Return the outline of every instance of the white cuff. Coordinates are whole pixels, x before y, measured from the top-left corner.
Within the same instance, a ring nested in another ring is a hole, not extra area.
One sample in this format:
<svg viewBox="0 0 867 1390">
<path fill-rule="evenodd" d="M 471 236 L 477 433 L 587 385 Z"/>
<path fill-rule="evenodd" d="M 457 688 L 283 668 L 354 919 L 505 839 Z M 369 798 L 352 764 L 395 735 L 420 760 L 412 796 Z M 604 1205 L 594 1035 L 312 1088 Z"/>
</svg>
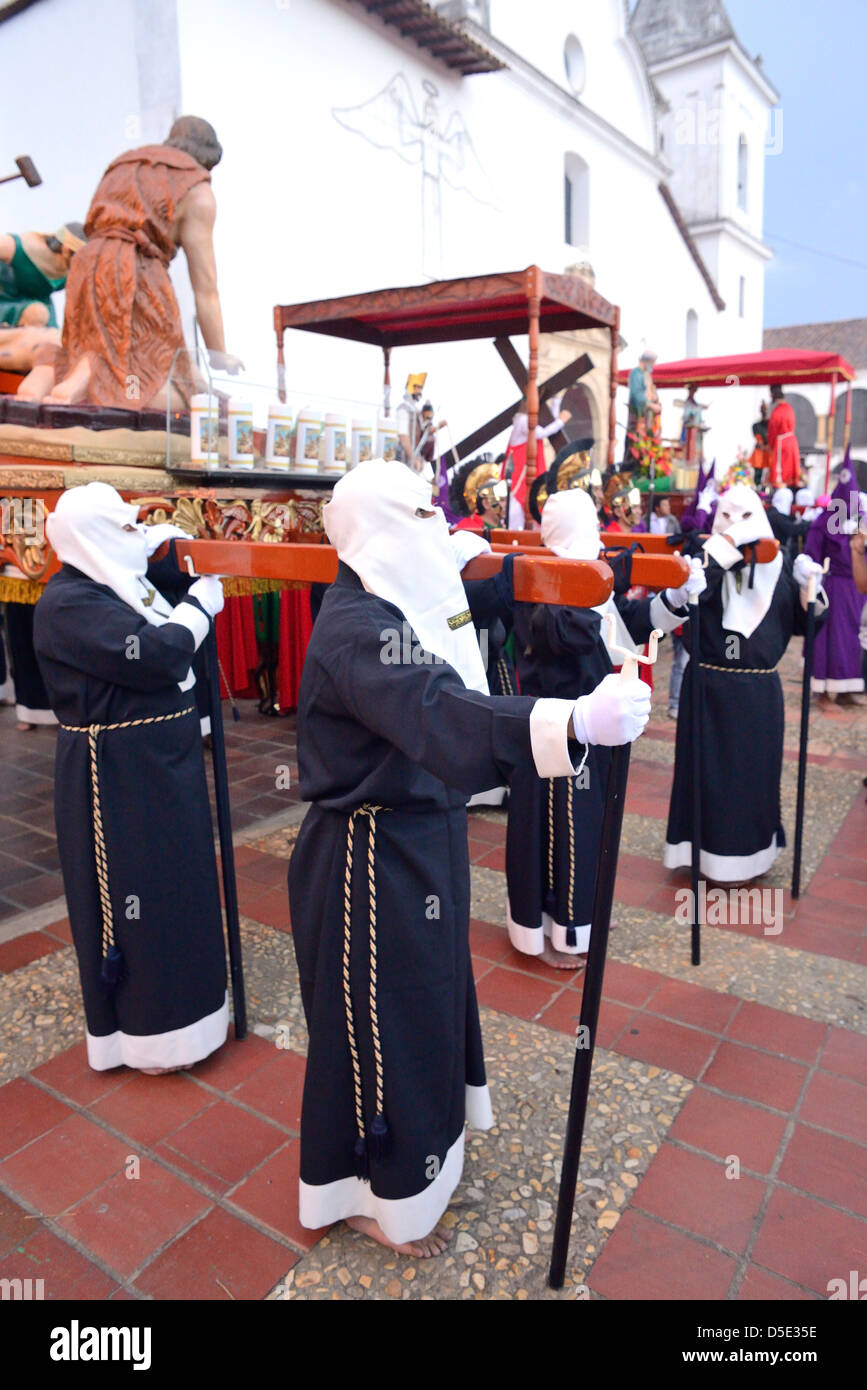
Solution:
<svg viewBox="0 0 867 1390">
<path fill-rule="evenodd" d="M 182 602 L 173 609 L 168 621 L 185 627 L 193 635 L 196 651 L 208 634 L 210 623 L 208 618 L 202 610 L 193 604 Z"/>
<path fill-rule="evenodd" d="M 705 553 L 715 560 L 720 567 L 727 570 L 744 558 L 740 550 L 729 541 L 719 532 L 710 536 L 703 546 Z"/>
<path fill-rule="evenodd" d="M 688 614 L 679 615 L 671 612 L 662 599 L 661 594 L 655 594 L 651 600 L 649 611 L 650 619 L 653 627 L 669 633 L 688 620 Z"/>
<path fill-rule="evenodd" d="M 556 698 L 541 698 L 536 700 L 530 715 L 530 732 L 532 753 L 537 772 L 540 777 L 568 776 L 578 772 L 569 755 L 567 732 L 571 725 L 571 718 L 575 702 Z"/>
</svg>

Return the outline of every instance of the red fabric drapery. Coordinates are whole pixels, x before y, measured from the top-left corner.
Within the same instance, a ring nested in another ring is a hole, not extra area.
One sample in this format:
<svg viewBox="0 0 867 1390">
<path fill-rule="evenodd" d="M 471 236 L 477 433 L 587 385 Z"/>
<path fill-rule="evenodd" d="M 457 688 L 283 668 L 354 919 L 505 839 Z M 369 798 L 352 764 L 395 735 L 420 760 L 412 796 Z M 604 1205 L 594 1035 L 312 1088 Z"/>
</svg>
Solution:
<svg viewBox="0 0 867 1390">
<path fill-rule="evenodd" d="M 224 608 L 216 620 L 218 653 L 222 669 L 220 682 L 221 698 L 228 698 L 226 682 L 230 685 L 232 695 L 239 698 L 259 698 L 260 693 L 251 678 L 260 660 L 255 633 L 252 596 L 234 596 L 226 599 Z M 312 630 L 309 586 L 280 592 L 280 616 L 278 670 L 278 697 L 281 712 L 288 713 L 297 708 L 298 692 L 305 654 Z"/>
</svg>

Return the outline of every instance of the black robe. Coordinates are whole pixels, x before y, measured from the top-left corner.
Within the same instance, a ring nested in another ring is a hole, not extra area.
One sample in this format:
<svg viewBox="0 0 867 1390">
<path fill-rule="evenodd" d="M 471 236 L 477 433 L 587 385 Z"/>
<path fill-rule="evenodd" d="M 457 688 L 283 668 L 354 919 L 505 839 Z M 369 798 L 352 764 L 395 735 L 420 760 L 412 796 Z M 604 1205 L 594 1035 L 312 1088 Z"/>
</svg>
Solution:
<svg viewBox="0 0 867 1390">
<path fill-rule="evenodd" d="M 605 795 L 610 764 L 610 748 L 591 745 L 577 776 L 542 780 L 519 769 L 511 780 L 506 849 L 507 923 L 511 944 L 527 954 L 541 954 L 547 934 L 556 950 L 587 951 Z M 576 699 L 591 692 L 613 669 L 601 632 L 601 617 L 595 610 L 543 605 L 516 604 L 515 613 L 517 669 L 524 694 Z M 634 643 L 644 645 L 653 629 L 649 598 L 633 600 L 617 595 L 614 602 Z"/>
<path fill-rule="evenodd" d="M 518 767 L 533 766 L 530 716 L 536 701 L 520 697 L 496 699 L 468 689 L 449 664 L 420 661 L 384 662 L 384 641 L 406 621 L 397 607 L 365 591 L 355 573 L 341 563 L 337 579 L 325 595 L 308 648 L 299 692 L 298 755 L 301 795 L 312 803 L 298 836 L 288 870 L 293 937 L 310 1040 L 301 1124 L 300 1207 L 302 1224 L 316 1228 L 355 1214 L 374 1217 L 393 1240 L 418 1239 L 434 1226 L 461 1176 L 465 1120 L 485 1129 L 492 1123 L 468 939 L 470 889 L 465 802 L 472 792 L 508 781 Z M 358 1060 L 360 1087 L 355 1084 L 351 1035 Z M 344 892 L 350 892 L 348 925 Z"/>
<path fill-rule="evenodd" d="M 89 1062 L 98 1070 L 124 1064 L 136 1067 L 175 1067 L 201 1060 L 225 1041 L 228 1022 L 225 962 L 216 862 L 194 689 L 179 690 L 193 660 L 195 638 L 179 621 L 154 626 L 106 587 L 65 564 L 47 586 L 35 610 L 34 643 L 52 706 L 61 726 L 110 725 L 174 714 L 180 717 L 100 732 L 97 741 L 99 800 L 104 833 L 114 941 L 124 957 L 120 981 L 109 991 L 100 979 L 104 941 L 94 839 L 94 806 L 88 733 L 58 730 L 55 775 L 55 811 L 60 858 L 85 1007 Z M 199 615 L 201 606 L 185 600 Z"/>
<path fill-rule="evenodd" d="M 701 788 L 701 875 L 719 882 L 739 882 L 766 873 L 786 843 L 779 804 L 784 732 L 784 699 L 777 667 L 793 634 L 805 632 L 805 616 L 790 560 L 785 556 L 767 613 L 748 638 L 723 628 L 723 580 L 726 571 L 711 558 L 706 572 L 707 586 L 699 601 Z M 677 729 L 674 772 L 663 864 L 670 869 L 691 865 L 692 848 L 691 803 L 693 780 L 691 748 L 692 682 L 688 666 L 681 691 Z M 749 583 L 749 566 L 740 560 L 726 572 L 741 575 L 743 584 Z M 682 638 L 689 648 L 688 623 Z M 824 619 L 824 613 L 817 615 L 817 627 Z"/>
</svg>

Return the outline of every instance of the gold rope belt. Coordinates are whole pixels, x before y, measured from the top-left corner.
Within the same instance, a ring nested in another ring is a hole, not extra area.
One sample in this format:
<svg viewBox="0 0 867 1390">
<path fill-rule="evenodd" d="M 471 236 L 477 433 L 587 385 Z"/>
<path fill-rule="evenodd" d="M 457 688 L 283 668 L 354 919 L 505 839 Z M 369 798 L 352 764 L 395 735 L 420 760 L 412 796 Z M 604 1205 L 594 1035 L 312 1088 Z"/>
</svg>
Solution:
<svg viewBox="0 0 867 1390">
<path fill-rule="evenodd" d="M 347 1034 L 352 1063 L 357 1134 L 355 1146 L 356 1167 L 360 1177 L 369 1177 L 369 1152 L 381 1159 L 388 1130 L 384 1116 L 382 1052 L 377 1009 L 377 966 L 375 856 L 376 813 L 387 808 L 377 805 L 364 804 L 349 813 L 346 862 L 344 880 L 344 934 L 342 968 Z M 351 900 L 355 824 L 358 816 L 366 816 L 369 821 L 367 858 L 368 880 L 370 968 L 369 977 L 369 1006 L 375 1070 L 375 1112 L 369 1135 L 365 1129 L 361 1072 L 355 1028 L 350 981 Z"/>
<path fill-rule="evenodd" d="M 699 668 L 738 674 L 771 674 L 777 671 L 778 667 L 768 668 L 739 668 L 731 666 L 721 666 L 703 662 L 699 662 Z"/>
<path fill-rule="evenodd" d="M 112 910 L 109 886 L 107 854 L 102 818 L 98 766 L 98 736 L 103 732 L 136 727 L 175 720 L 194 712 L 194 705 L 179 711 L 163 715 L 146 717 L 110 724 L 92 724 L 84 726 L 68 726 L 60 723 L 60 728 L 66 732 L 87 734 L 89 745 L 95 861 L 99 889 L 102 932 L 101 937 L 103 961 L 115 944 L 114 938 Z"/>
</svg>

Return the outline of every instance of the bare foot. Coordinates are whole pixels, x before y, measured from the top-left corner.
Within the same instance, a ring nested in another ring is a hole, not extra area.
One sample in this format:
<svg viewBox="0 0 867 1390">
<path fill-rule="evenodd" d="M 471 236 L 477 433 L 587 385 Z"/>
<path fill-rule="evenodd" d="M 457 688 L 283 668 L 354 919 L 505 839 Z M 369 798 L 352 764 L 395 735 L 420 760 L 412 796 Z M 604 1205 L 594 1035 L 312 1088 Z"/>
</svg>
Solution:
<svg viewBox="0 0 867 1390">
<path fill-rule="evenodd" d="M 16 725 L 17 730 L 23 732 L 33 730 L 34 725 L 28 722 L 22 721 L 18 721 Z"/>
<path fill-rule="evenodd" d="M 415 1241 L 399 1244 L 389 1239 L 374 1219 L 361 1216 L 346 1218 L 346 1225 L 356 1230 L 400 1254 L 414 1258 L 427 1258 L 441 1254 L 446 1248 L 450 1239 L 450 1232 L 445 1228 L 438 1225 L 426 1236 Z"/>
<path fill-rule="evenodd" d="M 857 692 L 843 692 L 837 696 L 837 702 L 838 706 L 864 706 L 867 702 L 867 698 L 863 693 Z"/>
<path fill-rule="evenodd" d="M 546 938 L 543 951 L 538 958 L 547 964 L 557 969 L 566 970 L 583 970 L 586 966 L 586 954 L 563 952 L 557 950 L 551 945 L 550 940 Z"/>
<path fill-rule="evenodd" d="M 71 405 L 87 400 L 91 383 L 91 373 L 89 361 L 86 356 L 80 360 L 72 371 L 65 377 L 63 381 L 59 382 L 45 399 L 46 403 Z"/>
<path fill-rule="evenodd" d="M 143 1074 L 155 1076 L 170 1074 L 184 1070 L 190 1070 L 194 1064 L 187 1064 L 187 1065 L 169 1068 L 138 1068 Z"/>
<path fill-rule="evenodd" d="M 19 385 L 16 395 L 19 399 L 40 402 L 52 389 L 55 382 L 55 374 L 53 366 L 47 365 L 41 365 L 33 368 Z"/>
</svg>

